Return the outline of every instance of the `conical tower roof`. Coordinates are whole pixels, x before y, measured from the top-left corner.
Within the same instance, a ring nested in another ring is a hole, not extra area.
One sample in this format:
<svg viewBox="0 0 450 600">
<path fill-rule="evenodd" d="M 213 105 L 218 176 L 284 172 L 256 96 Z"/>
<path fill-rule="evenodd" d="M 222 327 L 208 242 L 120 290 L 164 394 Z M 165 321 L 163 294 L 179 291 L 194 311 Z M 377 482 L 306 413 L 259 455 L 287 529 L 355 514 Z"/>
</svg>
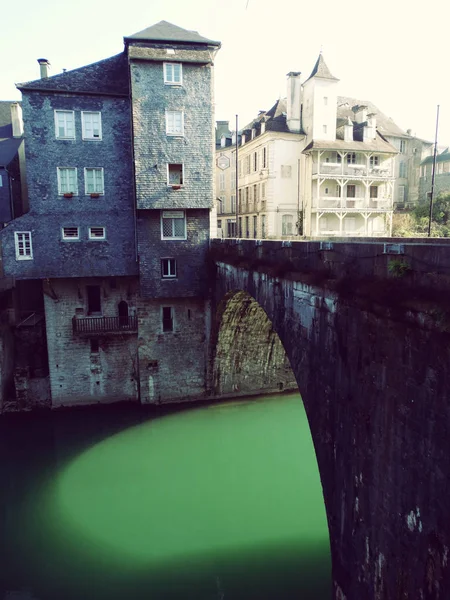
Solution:
<svg viewBox="0 0 450 600">
<path fill-rule="evenodd" d="M 186 43 L 203 44 L 215 46 L 221 46 L 220 42 L 208 39 L 202 36 L 197 32 L 184 29 L 178 26 L 163 20 L 137 33 L 131 35 L 124 38 L 125 41 L 144 41 L 173 42 Z"/>
<path fill-rule="evenodd" d="M 314 77 L 318 77 L 320 78 L 332 80 L 339 81 L 339 79 L 333 76 L 331 73 L 324 60 L 322 53 L 320 53 L 315 65 L 309 77 L 306 81 Z"/>
</svg>

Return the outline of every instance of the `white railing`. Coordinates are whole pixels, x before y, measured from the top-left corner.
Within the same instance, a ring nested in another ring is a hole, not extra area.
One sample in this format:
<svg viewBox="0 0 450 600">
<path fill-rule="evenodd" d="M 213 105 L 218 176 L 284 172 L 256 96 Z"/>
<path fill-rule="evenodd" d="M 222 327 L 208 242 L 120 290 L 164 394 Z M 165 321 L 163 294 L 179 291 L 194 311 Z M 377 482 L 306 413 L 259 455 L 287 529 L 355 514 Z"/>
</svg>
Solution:
<svg viewBox="0 0 450 600">
<path fill-rule="evenodd" d="M 357 210 L 392 210 L 393 206 L 392 197 L 370 198 L 361 197 L 351 198 L 344 197 L 344 198 L 339 197 L 321 196 L 319 199 L 315 198 L 313 202 L 313 208 L 344 210 L 352 209 Z"/>
<path fill-rule="evenodd" d="M 371 166 L 368 167 L 366 163 L 356 163 L 352 164 L 340 163 L 313 163 L 313 175 L 332 175 L 333 177 L 348 176 L 355 178 L 368 177 L 372 179 L 384 179 L 392 177 L 392 169 L 389 165 Z"/>
</svg>

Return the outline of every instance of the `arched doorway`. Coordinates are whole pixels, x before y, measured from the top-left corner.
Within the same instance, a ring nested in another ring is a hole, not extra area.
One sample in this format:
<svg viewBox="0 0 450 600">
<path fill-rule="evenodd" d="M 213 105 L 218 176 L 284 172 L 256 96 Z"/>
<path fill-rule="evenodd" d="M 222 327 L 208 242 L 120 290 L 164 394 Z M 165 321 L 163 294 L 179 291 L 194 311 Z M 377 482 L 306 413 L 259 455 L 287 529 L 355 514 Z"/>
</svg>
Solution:
<svg viewBox="0 0 450 600">
<path fill-rule="evenodd" d="M 119 302 L 118 307 L 119 321 L 119 325 L 120 327 L 124 327 L 128 326 L 129 309 L 128 304 L 126 301 L 123 300 Z"/>
</svg>

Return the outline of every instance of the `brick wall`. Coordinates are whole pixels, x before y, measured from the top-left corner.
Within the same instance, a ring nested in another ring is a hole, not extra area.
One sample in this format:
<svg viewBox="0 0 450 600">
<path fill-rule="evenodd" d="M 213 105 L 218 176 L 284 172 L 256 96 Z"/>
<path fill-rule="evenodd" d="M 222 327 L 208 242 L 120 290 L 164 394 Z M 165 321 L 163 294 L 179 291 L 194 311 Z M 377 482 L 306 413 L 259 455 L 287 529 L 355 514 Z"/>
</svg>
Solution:
<svg viewBox="0 0 450 600">
<path fill-rule="evenodd" d="M 206 293 L 207 287 L 206 257 L 209 239 L 209 210 L 186 210 L 186 222 L 187 240 L 161 240 L 161 211 L 157 210 L 139 211 L 137 224 L 141 296 L 146 297 L 185 297 L 200 296 Z M 177 265 L 177 279 L 161 279 L 161 258 L 175 258 Z"/>
<path fill-rule="evenodd" d="M 93 335 L 91 338 L 73 334 L 72 319 L 76 312 L 80 317 L 87 316 L 87 298 L 86 285 L 99 285 L 101 289 L 102 312 L 104 316 L 118 316 L 117 305 L 122 299 L 128 303 L 130 315 L 137 311 L 137 278 L 126 277 L 113 280 L 96 278 L 51 280 L 44 286 L 48 352 L 52 401 L 53 406 L 137 399 L 137 386 L 135 381 L 137 341 L 137 333 L 130 333 Z M 90 339 L 99 340 L 99 353 L 92 353 Z"/>
<path fill-rule="evenodd" d="M 179 299 L 173 298 L 162 301 L 154 300 L 139 300 L 138 312 L 139 330 L 139 363 L 141 403 L 158 403 L 195 400 L 201 399 L 205 395 L 206 381 L 206 354 L 207 350 L 205 322 L 207 313 L 207 308 L 204 301 L 199 299 Z M 174 331 L 163 333 L 162 328 L 162 309 L 165 305 L 173 307 L 174 323 Z"/>
</svg>

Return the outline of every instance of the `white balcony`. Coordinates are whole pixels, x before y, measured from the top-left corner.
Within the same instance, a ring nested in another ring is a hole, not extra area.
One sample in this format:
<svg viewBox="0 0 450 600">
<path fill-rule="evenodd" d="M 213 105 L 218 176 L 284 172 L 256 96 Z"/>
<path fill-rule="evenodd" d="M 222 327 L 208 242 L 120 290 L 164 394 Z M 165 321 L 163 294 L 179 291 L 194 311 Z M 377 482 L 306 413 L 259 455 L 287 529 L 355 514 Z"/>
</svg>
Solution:
<svg viewBox="0 0 450 600">
<path fill-rule="evenodd" d="M 373 211 L 387 211 L 392 210 L 393 206 L 392 197 L 367 198 L 363 197 L 348 198 L 348 197 L 341 198 L 341 197 L 322 196 L 313 200 L 313 209 L 319 209 L 335 211 L 359 211 L 363 210 L 368 212 Z"/>
<path fill-rule="evenodd" d="M 321 162 L 323 163 L 313 163 L 312 173 L 314 177 L 328 176 L 332 175 L 332 178 L 349 177 L 352 179 L 356 179 L 367 178 L 373 180 L 385 180 L 393 177 L 393 173 L 391 165 L 367 166 L 367 163 L 354 163 L 356 164 Z"/>
</svg>

